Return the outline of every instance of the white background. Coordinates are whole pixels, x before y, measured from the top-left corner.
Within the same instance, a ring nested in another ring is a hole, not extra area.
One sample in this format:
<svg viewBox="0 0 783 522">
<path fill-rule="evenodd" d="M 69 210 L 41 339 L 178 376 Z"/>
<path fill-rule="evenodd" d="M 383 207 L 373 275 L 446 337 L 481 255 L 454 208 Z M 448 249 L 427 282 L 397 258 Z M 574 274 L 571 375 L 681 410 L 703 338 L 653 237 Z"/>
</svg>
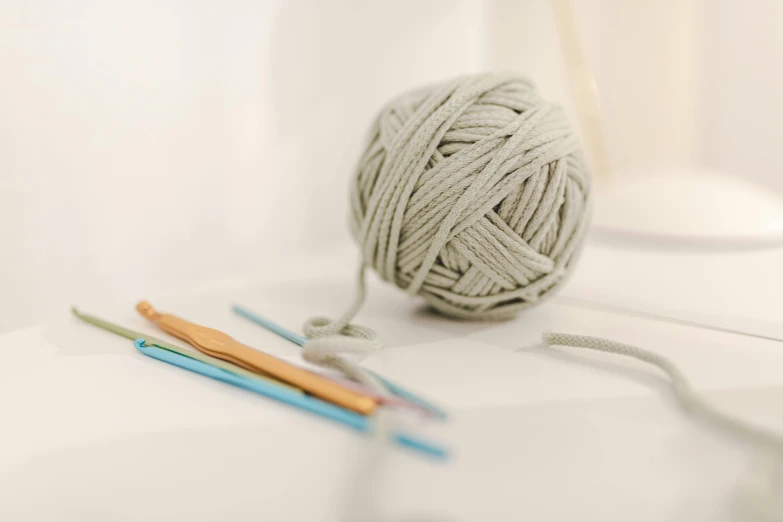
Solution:
<svg viewBox="0 0 783 522">
<path fill-rule="evenodd" d="M 572 107 L 548 2 L 478 1 L 329 2 L 181 1 L 0 1 L 0 332 L 64 314 L 68 304 L 97 298 L 136 299 L 146 294 L 219 285 L 254 276 L 288 257 L 327 252 L 347 242 L 345 189 L 371 116 L 383 101 L 405 88 L 460 73 L 497 68 L 518 70 L 532 76 L 546 96 Z M 623 175 L 658 167 L 696 164 L 715 167 L 783 192 L 780 116 L 783 112 L 783 36 L 779 30 L 783 4 L 776 1 L 580 1 L 575 4 L 603 102 L 614 168 Z"/>
</svg>

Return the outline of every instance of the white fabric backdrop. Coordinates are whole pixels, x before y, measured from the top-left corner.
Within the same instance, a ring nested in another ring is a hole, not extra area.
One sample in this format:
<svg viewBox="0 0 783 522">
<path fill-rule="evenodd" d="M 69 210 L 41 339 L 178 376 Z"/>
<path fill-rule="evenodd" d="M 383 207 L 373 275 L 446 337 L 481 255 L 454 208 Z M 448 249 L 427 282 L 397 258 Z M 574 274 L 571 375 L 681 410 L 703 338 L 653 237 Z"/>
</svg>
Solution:
<svg viewBox="0 0 783 522">
<path fill-rule="evenodd" d="M 286 257 L 327 250 L 348 241 L 346 226 L 346 186 L 367 126 L 378 105 L 396 92 L 418 83 L 487 68 L 514 68 L 532 75 L 545 95 L 571 108 L 551 13 L 546 1 L 321 2 L 169 0 L 115 1 L 0 1 L 0 332 L 64 313 L 66 305 L 100 297 L 122 300 L 246 278 Z M 776 0 L 742 3 L 719 1 L 612 2 L 583 0 L 576 5 L 603 99 L 615 167 L 623 173 L 664 164 L 708 163 L 783 190 L 783 160 L 776 150 L 783 133 L 770 114 L 782 114 L 783 46 L 775 26 L 783 8 Z"/>
</svg>

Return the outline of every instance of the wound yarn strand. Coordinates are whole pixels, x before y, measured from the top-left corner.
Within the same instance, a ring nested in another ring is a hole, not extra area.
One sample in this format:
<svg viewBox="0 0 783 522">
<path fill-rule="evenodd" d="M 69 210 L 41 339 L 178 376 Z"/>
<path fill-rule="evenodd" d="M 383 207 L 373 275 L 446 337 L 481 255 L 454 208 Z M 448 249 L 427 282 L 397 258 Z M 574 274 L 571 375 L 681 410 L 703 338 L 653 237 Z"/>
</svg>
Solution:
<svg viewBox="0 0 783 522">
<path fill-rule="evenodd" d="M 373 375 L 342 355 L 349 354 L 363 358 L 381 348 L 381 342 L 374 330 L 350 322 L 359 310 L 364 302 L 366 294 L 366 268 L 362 265 L 358 272 L 358 282 L 354 301 L 340 319 L 334 321 L 326 317 L 321 316 L 308 319 L 303 326 L 304 333 L 308 340 L 303 346 L 303 358 L 311 363 L 340 371 L 351 379 L 368 387 L 383 397 L 390 395 L 388 389 Z"/>
<path fill-rule="evenodd" d="M 783 434 L 749 423 L 720 411 L 693 390 L 687 378 L 671 360 L 659 354 L 634 346 L 598 337 L 547 332 L 542 335 L 545 345 L 555 345 L 586 349 L 629 357 L 654 366 L 661 370 L 669 378 L 676 398 L 687 413 L 699 417 L 732 436 L 747 443 L 756 454 L 757 462 L 747 475 L 738 492 L 740 496 L 736 506 L 740 511 L 743 520 L 777 521 L 783 519 L 783 504 L 780 493 L 783 489 Z"/>
<path fill-rule="evenodd" d="M 724 413 L 712 406 L 693 390 L 687 378 L 671 360 L 659 354 L 637 347 L 598 337 L 547 332 L 542 335 L 546 344 L 572 347 L 604 352 L 630 357 L 657 367 L 666 374 L 670 381 L 677 400 L 687 412 L 701 416 L 734 436 L 778 453 L 783 457 L 783 436 L 776 432 L 752 425 Z"/>
<path fill-rule="evenodd" d="M 384 280 L 426 300 L 433 307 L 448 316 L 469 319 L 507 319 L 547 298 L 565 281 L 583 245 L 590 211 L 590 182 L 584 156 L 561 108 L 540 98 L 530 81 L 514 74 L 492 73 L 465 76 L 405 93 L 386 104 L 375 121 L 351 187 L 351 231 L 361 250 L 364 264 L 374 270 Z M 358 309 L 356 305 L 331 329 L 344 328 Z"/>
</svg>

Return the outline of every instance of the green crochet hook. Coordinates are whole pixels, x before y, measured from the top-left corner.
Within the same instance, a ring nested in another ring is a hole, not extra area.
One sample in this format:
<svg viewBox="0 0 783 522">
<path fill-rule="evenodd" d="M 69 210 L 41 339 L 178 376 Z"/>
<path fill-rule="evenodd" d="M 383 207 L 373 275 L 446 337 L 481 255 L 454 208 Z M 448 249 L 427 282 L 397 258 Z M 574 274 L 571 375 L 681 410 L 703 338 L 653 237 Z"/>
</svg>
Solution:
<svg viewBox="0 0 783 522">
<path fill-rule="evenodd" d="M 371 432 L 373 428 L 372 419 L 310 396 L 300 390 L 274 380 L 247 371 L 227 362 L 181 348 L 167 342 L 123 327 L 93 316 L 79 312 L 76 308 L 72 306 L 72 313 L 81 320 L 126 338 L 134 340 L 134 346 L 146 355 L 179 367 L 259 394 L 297 408 L 342 424 L 361 432 Z M 392 439 L 400 446 L 436 459 L 448 459 L 448 450 L 441 446 L 402 432 L 394 432 Z"/>
<path fill-rule="evenodd" d="M 135 340 L 141 338 L 145 339 L 148 345 L 154 345 L 158 347 L 222 369 L 244 377 L 263 381 L 277 385 L 299 393 L 304 393 L 302 390 L 277 380 L 262 376 L 225 361 L 191 350 L 185 349 L 143 333 L 125 328 L 121 326 L 91 315 L 80 312 L 76 307 L 72 307 L 71 311 L 78 318 L 83 321 L 131 340 Z"/>
</svg>

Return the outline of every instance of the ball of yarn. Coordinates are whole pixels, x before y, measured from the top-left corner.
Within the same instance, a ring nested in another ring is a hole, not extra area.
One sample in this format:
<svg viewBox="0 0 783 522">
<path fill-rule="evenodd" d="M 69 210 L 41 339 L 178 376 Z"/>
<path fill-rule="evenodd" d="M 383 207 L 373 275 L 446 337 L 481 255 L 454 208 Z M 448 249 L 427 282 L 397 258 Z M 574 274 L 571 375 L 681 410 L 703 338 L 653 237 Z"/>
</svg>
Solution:
<svg viewBox="0 0 783 522">
<path fill-rule="evenodd" d="M 381 111 L 374 122 L 351 189 L 352 233 L 361 247 L 364 261 L 383 278 L 414 295 L 419 295 L 440 312 L 460 318 L 505 319 L 541 301 L 561 285 L 574 264 L 583 244 L 589 214 L 590 180 L 583 154 L 561 108 L 542 99 L 527 79 L 509 74 L 483 74 L 463 77 L 412 91 L 391 100 Z"/>
</svg>

